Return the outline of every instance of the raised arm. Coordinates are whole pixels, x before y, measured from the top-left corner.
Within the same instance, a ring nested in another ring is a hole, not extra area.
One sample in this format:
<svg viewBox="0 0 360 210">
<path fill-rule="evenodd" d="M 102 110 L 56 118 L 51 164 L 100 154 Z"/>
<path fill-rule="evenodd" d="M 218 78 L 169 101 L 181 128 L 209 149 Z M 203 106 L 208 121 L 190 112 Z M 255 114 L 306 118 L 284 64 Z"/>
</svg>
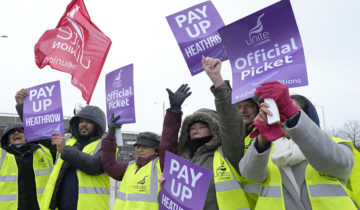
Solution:
<svg viewBox="0 0 360 210">
<path fill-rule="evenodd" d="M 177 150 L 178 135 L 181 124 L 182 114 L 181 107 L 186 98 L 190 96 L 192 92 L 189 92 L 190 88 L 186 84 L 182 84 L 174 94 L 170 89 L 166 89 L 169 95 L 169 99 L 171 108 L 166 111 L 165 119 L 164 120 L 162 134 L 160 143 L 159 148 L 159 156 L 161 168 L 163 171 L 165 156 L 165 151 L 167 150 L 175 154 Z"/>
<path fill-rule="evenodd" d="M 206 73 L 209 77 L 213 84 L 211 90 L 215 97 L 215 102 L 216 110 L 220 118 L 220 122 L 222 133 L 222 145 L 224 153 L 230 162 L 238 172 L 237 166 L 244 153 L 245 126 L 236 104 L 232 104 L 232 98 L 231 100 L 232 91 L 230 86 L 228 82 L 224 82 L 221 73 L 221 60 L 207 57 L 206 59 L 203 55 L 202 61 L 203 67 Z"/>
<path fill-rule="evenodd" d="M 24 98 L 28 96 L 28 90 L 23 88 L 18 91 L 17 92 L 15 96 L 16 105 L 15 107 L 19 116 L 22 122 L 23 120 L 23 108 Z"/>
<path fill-rule="evenodd" d="M 286 130 L 293 141 L 297 144 L 311 166 L 319 172 L 345 180 L 349 177 L 354 163 L 351 146 L 344 142 L 340 143 L 336 143 L 322 130 L 302 111 L 299 112 L 299 107 L 290 99 L 288 87 L 276 81 L 274 82 L 266 82 L 256 89 L 255 95 L 258 95 L 260 100 L 264 98 L 273 98 L 278 107 L 280 116 L 287 119 L 286 125 L 287 129 Z"/>
<path fill-rule="evenodd" d="M 115 138 L 116 129 L 121 129 L 122 125 L 123 124 L 117 123 L 117 121 L 120 117 L 121 116 L 116 116 L 118 117 L 114 118 L 114 113 L 111 118 L 111 121 L 108 127 L 108 136 L 102 140 L 102 150 L 101 161 L 103 169 L 106 173 L 107 173 L 113 178 L 120 181 L 123 177 L 127 168 L 128 164 L 129 163 L 117 161 L 116 159 L 116 136 Z"/>
</svg>

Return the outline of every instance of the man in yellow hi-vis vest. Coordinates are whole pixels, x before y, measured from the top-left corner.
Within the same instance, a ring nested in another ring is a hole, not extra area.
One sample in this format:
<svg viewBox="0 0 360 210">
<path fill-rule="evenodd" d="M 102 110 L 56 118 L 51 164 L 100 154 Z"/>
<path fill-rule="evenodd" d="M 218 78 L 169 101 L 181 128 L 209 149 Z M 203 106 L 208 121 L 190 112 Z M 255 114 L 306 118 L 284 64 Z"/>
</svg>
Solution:
<svg viewBox="0 0 360 210">
<path fill-rule="evenodd" d="M 40 205 L 40 209 L 50 209 L 69 210 L 84 209 L 88 210 L 95 209 L 109 209 L 109 197 L 110 179 L 108 175 L 104 174 L 101 164 L 101 138 L 105 131 L 106 121 L 104 112 L 99 108 L 95 106 L 86 106 L 70 120 L 70 127 L 71 132 L 62 137 L 60 134 L 53 134 L 52 140 L 52 144 L 56 145 L 58 153 L 57 160 L 54 169 L 46 186 L 42 201 Z"/>
<path fill-rule="evenodd" d="M 15 210 L 39 210 L 39 203 L 41 199 L 45 185 L 48 180 L 53 167 L 52 165 L 53 161 L 52 157 L 48 149 L 42 145 L 31 142 L 31 143 L 26 142 L 26 140 L 22 123 L 10 123 L 6 127 L 1 139 L 0 158 L 0 209 Z"/>
</svg>

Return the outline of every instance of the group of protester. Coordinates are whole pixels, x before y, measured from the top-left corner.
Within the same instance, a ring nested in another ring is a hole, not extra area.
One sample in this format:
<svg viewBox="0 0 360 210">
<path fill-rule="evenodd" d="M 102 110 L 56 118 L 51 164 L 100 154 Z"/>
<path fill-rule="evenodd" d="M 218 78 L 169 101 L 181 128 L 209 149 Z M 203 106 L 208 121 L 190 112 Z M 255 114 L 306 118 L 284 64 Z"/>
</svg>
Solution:
<svg viewBox="0 0 360 210">
<path fill-rule="evenodd" d="M 86 106 L 71 119 L 69 132 L 64 136 L 54 133 L 51 139 L 34 142 L 26 142 L 22 123 L 12 123 L 7 126 L 1 138 L 0 161 L 0 209 L 57 209 L 61 210 L 84 209 L 109 209 L 110 177 L 121 181 L 113 209 L 159 209 L 158 194 L 164 181 L 162 173 L 164 167 L 165 151 L 169 151 L 213 172 L 204 206 L 206 210 L 223 209 L 359 209 L 360 201 L 360 154 L 349 141 L 329 136 L 320 128 L 316 110 L 311 102 L 303 96 L 297 95 L 290 96 L 288 88 L 278 82 L 267 82 L 256 88 L 255 97 L 233 104 L 231 102 L 232 87 L 221 77 L 221 60 L 202 57 L 203 68 L 213 84 L 210 91 L 214 94 L 216 110 L 201 108 L 182 120 L 182 104 L 191 94 L 190 89 L 185 83 L 176 91 L 167 90 L 169 96 L 170 106 L 165 115 L 161 137 L 151 131 L 138 134 L 135 146 L 136 157 L 135 161 L 128 163 L 117 161 L 116 129 L 121 129 L 122 125 L 116 122 L 121 116 L 112 116 L 108 128 L 107 136 L 102 139 L 106 129 L 106 120 L 104 112 L 96 106 Z M 268 104 L 260 102 L 265 98 L 272 98 L 277 104 L 282 123 L 267 125 L 267 115 L 272 115 Z M 15 97 L 17 103 L 16 108 L 21 119 L 23 102 L 28 93 L 22 88 Z M 142 182 L 144 188 L 133 187 Z M 226 173 L 217 173 L 219 168 Z"/>
</svg>

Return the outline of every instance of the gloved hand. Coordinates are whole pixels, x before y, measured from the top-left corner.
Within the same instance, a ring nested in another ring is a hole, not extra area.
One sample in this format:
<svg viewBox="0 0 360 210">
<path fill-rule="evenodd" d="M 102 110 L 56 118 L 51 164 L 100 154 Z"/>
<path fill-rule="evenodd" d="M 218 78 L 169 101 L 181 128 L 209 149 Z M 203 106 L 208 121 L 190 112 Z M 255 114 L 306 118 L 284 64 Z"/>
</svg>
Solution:
<svg viewBox="0 0 360 210">
<path fill-rule="evenodd" d="M 116 129 L 120 129 L 122 126 L 122 124 L 118 123 L 117 122 L 118 119 L 120 119 L 120 115 L 114 118 L 114 112 L 111 117 L 110 124 L 109 122 L 108 129 L 108 136 L 113 137 L 115 137 Z"/>
<path fill-rule="evenodd" d="M 254 138 L 260 134 L 269 141 L 271 142 L 278 139 L 283 136 L 284 136 L 284 134 L 281 129 L 280 125 L 276 123 L 271 125 L 265 124 L 257 120 L 249 126 L 249 129 L 253 128 L 255 126 L 256 128 L 250 135 L 251 138 Z"/>
<path fill-rule="evenodd" d="M 290 97 L 288 87 L 287 87 L 279 82 L 275 81 L 270 81 L 272 82 L 267 82 L 260 85 L 262 86 L 257 87 L 255 92 L 255 96 L 259 96 L 259 100 L 261 100 L 265 98 L 273 98 L 276 103 L 278 107 L 279 113 L 281 115 L 285 116 L 286 119 L 288 119 L 294 115 L 299 111 L 298 107 L 294 105 L 291 98 Z"/>
<path fill-rule="evenodd" d="M 181 106 L 186 98 L 191 95 L 192 92 L 189 92 L 190 88 L 187 84 L 182 84 L 177 90 L 174 94 L 170 89 L 166 89 L 169 95 L 169 99 L 171 108 L 175 113 L 180 113 L 181 111 Z"/>
</svg>

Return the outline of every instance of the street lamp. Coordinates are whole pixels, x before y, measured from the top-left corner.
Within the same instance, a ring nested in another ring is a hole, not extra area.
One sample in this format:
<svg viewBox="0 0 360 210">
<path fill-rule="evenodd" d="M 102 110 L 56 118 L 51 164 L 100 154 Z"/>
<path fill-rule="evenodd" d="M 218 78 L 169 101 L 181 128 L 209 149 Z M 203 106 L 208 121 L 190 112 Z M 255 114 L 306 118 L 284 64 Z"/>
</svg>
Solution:
<svg viewBox="0 0 360 210">
<path fill-rule="evenodd" d="M 317 107 L 321 108 L 322 112 L 322 116 L 323 120 L 324 130 L 326 130 L 325 121 L 324 108 L 323 106 L 315 105 Z"/>
<path fill-rule="evenodd" d="M 154 104 L 158 104 L 162 103 L 163 117 L 164 119 L 165 117 L 165 102 L 163 101 L 159 101 L 157 102 L 153 102 Z"/>
</svg>

